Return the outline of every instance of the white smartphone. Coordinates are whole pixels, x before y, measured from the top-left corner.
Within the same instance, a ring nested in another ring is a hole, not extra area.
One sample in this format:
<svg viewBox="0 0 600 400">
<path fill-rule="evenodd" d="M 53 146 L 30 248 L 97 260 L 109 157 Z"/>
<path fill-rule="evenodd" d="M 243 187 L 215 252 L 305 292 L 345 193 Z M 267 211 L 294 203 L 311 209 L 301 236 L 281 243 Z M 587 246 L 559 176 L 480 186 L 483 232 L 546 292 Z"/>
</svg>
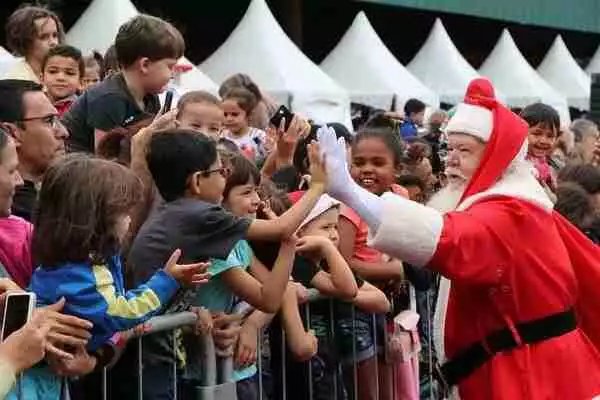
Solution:
<svg viewBox="0 0 600 400">
<path fill-rule="evenodd" d="M 3 309 L 3 313 L 1 335 L 1 340 L 3 341 L 10 335 L 25 325 L 30 319 L 36 304 L 36 298 L 35 293 L 29 292 L 22 293 L 7 293 Z"/>
</svg>

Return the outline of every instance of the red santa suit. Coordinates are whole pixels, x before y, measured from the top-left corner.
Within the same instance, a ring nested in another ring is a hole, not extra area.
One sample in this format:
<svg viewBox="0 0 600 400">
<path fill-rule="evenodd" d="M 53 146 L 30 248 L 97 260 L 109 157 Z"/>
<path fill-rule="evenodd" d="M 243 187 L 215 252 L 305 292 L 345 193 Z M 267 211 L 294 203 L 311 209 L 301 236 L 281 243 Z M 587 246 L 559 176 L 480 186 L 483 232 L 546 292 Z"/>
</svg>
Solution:
<svg viewBox="0 0 600 400">
<path fill-rule="evenodd" d="M 600 343 L 600 306 L 597 292 L 600 281 L 600 250 L 551 209 L 553 205 L 531 172 L 516 167 L 526 155 L 527 125 L 517 116 L 495 101 L 490 81 L 479 79 L 471 83 L 464 104 L 459 105 L 447 129 L 476 136 L 487 142 L 485 152 L 478 168 L 468 185 L 458 208 L 446 214 L 387 193 L 381 197 L 380 223 L 372 230 L 370 245 L 383 252 L 418 266 L 425 266 L 438 272 L 451 282 L 445 315 L 444 338 L 446 359 L 456 360 L 477 345 L 484 359 L 456 382 L 462 400 L 476 399 L 541 400 L 553 399 L 570 400 L 590 399 L 600 395 L 600 354 L 594 345 Z M 523 323 L 543 328 L 546 317 L 552 317 L 547 339 L 532 343 L 521 335 Z M 499 332 L 508 333 L 508 339 L 515 342 L 507 351 L 494 352 L 490 335 Z M 458 363 L 462 369 L 475 358 L 471 357 Z M 352 198 L 341 201 L 358 201 Z"/>
</svg>

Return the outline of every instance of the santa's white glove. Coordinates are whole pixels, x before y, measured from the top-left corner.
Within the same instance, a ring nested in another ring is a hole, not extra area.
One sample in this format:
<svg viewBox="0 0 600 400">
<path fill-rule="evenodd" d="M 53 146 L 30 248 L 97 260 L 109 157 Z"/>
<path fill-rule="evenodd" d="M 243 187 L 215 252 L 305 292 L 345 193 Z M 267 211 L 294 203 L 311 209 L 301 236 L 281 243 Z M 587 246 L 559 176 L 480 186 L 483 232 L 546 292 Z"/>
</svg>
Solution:
<svg viewBox="0 0 600 400">
<path fill-rule="evenodd" d="M 330 195 L 348 206 L 360 215 L 365 221 L 371 230 L 376 231 L 380 224 L 380 217 L 382 206 L 382 202 L 380 198 L 360 186 L 352 179 L 347 163 L 347 153 L 345 141 L 343 137 L 337 138 L 334 128 L 323 126 L 317 130 L 317 137 L 321 151 L 326 163 L 326 168 L 328 176 L 328 191 Z"/>
</svg>

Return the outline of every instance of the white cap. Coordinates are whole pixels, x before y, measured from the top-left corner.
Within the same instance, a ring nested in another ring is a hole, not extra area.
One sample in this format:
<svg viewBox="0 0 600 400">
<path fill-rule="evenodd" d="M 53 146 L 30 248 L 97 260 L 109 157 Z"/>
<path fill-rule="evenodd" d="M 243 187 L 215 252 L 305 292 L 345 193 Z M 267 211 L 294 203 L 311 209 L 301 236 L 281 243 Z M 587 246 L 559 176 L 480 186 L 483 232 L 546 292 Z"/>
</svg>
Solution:
<svg viewBox="0 0 600 400">
<path fill-rule="evenodd" d="M 298 229 L 300 229 L 330 209 L 336 207 L 338 207 L 341 203 L 330 196 L 324 193 L 319 199 L 313 208 L 308 215 L 300 225 Z"/>
<path fill-rule="evenodd" d="M 489 140 L 493 129 L 493 113 L 486 108 L 465 103 L 461 103 L 456 106 L 455 114 L 450 119 L 446 127 L 447 134 L 458 133 L 468 134 L 476 137 L 486 142 Z"/>
</svg>

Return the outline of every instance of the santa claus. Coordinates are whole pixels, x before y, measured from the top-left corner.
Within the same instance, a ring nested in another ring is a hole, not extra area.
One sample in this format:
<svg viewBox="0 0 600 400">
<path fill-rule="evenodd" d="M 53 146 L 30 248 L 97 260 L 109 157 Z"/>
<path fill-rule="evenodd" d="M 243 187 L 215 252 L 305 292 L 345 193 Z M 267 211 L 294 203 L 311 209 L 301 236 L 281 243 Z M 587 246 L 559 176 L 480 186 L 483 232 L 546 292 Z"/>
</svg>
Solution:
<svg viewBox="0 0 600 400">
<path fill-rule="evenodd" d="M 469 86 L 464 103 L 459 104 L 447 127 L 449 147 L 447 165 L 449 188 L 434 201 L 454 205 L 443 211 L 416 203 L 391 193 L 378 197 L 358 186 L 349 176 L 343 139 L 336 141 L 335 134 L 325 128 L 320 131 L 318 137 L 330 177 L 329 194 L 355 209 L 370 227 L 370 245 L 385 253 L 415 265 L 431 268 L 447 279 L 442 286 L 438 311 L 444 334 L 443 346 L 438 346 L 445 361 L 441 368 L 443 379 L 448 388 L 457 386 L 461 399 L 545 399 L 590 399 L 600 395 L 600 297 L 597 292 L 600 282 L 600 250 L 552 210 L 552 203 L 531 172 L 531 167 L 525 160 L 527 145 L 527 124 L 495 99 L 493 87 L 487 79 L 475 79 Z"/>
</svg>

